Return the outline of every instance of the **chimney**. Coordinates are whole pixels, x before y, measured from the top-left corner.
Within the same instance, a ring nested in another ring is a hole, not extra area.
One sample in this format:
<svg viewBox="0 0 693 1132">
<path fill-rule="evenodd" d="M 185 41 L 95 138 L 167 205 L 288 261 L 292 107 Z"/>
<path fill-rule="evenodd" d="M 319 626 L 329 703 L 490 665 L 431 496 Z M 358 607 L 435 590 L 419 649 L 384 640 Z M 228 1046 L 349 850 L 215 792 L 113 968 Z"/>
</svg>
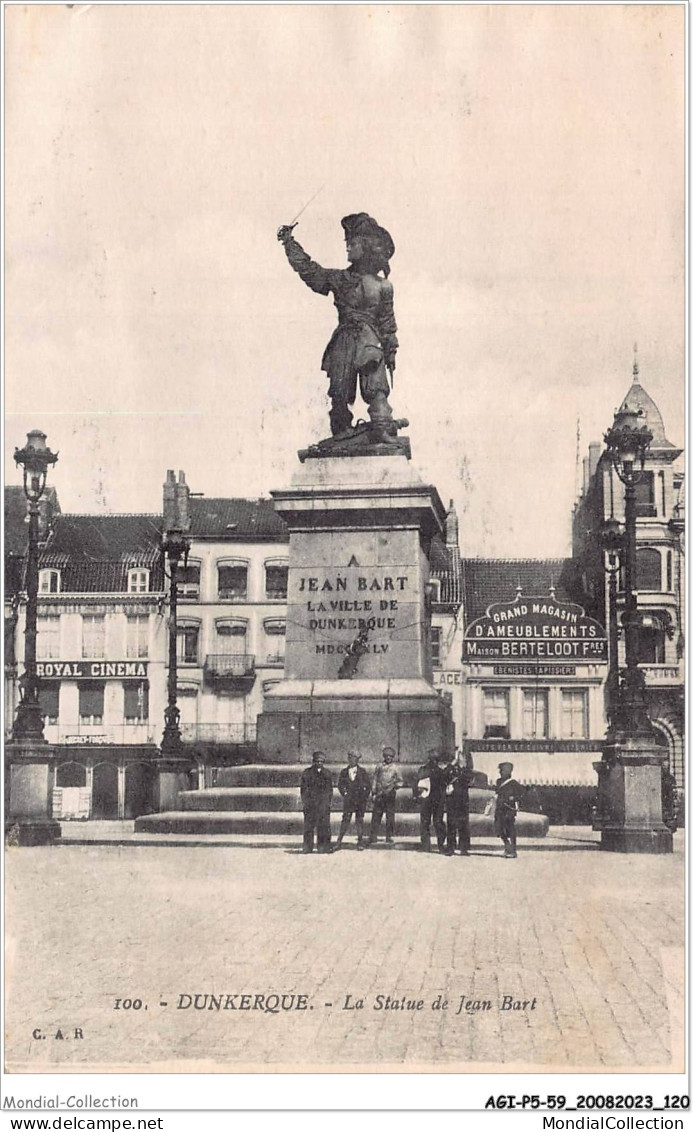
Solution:
<svg viewBox="0 0 693 1132">
<path fill-rule="evenodd" d="M 178 482 L 175 486 L 175 494 L 178 525 L 179 529 L 185 532 L 189 531 L 190 525 L 189 488 L 185 479 L 185 475 L 183 471 L 179 471 L 179 475 Z"/>
<path fill-rule="evenodd" d="M 448 548 L 459 547 L 459 523 L 453 500 L 451 499 L 445 522 L 445 533 L 446 545 Z"/>
<path fill-rule="evenodd" d="M 163 527 L 164 533 L 176 528 L 176 497 L 175 499 L 176 485 L 174 470 L 168 470 L 166 474 L 166 480 L 163 486 Z"/>
</svg>

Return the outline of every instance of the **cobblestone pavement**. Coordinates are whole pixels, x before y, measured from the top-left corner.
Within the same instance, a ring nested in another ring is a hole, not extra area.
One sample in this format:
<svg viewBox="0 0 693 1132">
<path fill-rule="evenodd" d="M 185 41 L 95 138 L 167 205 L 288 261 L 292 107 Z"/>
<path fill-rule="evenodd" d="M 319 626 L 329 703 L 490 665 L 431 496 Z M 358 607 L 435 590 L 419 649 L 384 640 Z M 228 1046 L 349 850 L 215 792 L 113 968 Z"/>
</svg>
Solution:
<svg viewBox="0 0 693 1132">
<path fill-rule="evenodd" d="M 585 830 L 565 830 L 521 846 L 518 860 L 503 860 L 496 843 L 478 844 L 468 859 L 416 853 L 414 845 L 356 853 L 352 844 L 337 855 L 306 857 L 287 844 L 76 844 L 6 851 L 7 973 L 6 1047 L 9 1070 L 163 1067 L 185 1069 L 297 1066 L 485 1068 L 493 1064 L 549 1069 L 679 1068 L 683 1020 L 683 835 L 677 835 L 674 857 L 601 854 Z M 261 1009 L 178 1009 L 179 995 L 308 995 L 308 1009 L 268 1013 Z M 421 1010 L 374 1009 L 377 995 L 425 1002 Z M 142 999 L 142 1009 L 113 1009 L 117 999 Z M 491 1007 L 457 1013 L 461 998 Z M 364 1009 L 344 1010 L 346 996 L 364 1002 Z M 438 995 L 450 1001 L 447 1011 L 431 1008 Z"/>
</svg>

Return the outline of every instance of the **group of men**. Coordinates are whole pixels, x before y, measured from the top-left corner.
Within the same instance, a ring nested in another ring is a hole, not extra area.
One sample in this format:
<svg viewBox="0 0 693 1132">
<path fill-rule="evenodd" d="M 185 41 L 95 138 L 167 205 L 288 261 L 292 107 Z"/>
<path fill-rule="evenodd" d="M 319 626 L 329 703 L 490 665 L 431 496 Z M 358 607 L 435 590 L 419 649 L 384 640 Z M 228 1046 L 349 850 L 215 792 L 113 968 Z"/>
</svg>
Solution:
<svg viewBox="0 0 693 1132">
<path fill-rule="evenodd" d="M 419 767 L 413 793 L 420 809 L 420 838 L 422 851 L 431 851 L 431 825 L 434 829 L 439 853 L 452 856 L 457 849 L 464 856 L 470 853 L 469 792 L 474 776 L 471 756 L 453 758 L 438 749 L 431 749 L 425 764 Z M 348 754 L 348 765 L 339 772 L 337 788 L 343 800 L 342 816 L 335 849 L 340 849 L 351 820 L 355 820 L 358 851 L 376 843 L 384 815 L 386 843 L 393 844 L 397 793 L 405 784 L 393 748 L 385 746 L 382 752 L 382 761 L 375 769 L 373 780 L 360 763 L 360 755 L 352 750 Z M 303 853 L 311 853 L 317 836 L 317 852 L 332 852 L 330 818 L 334 782 L 323 752 L 317 750 L 312 757 L 312 765 L 303 772 L 300 789 L 304 820 Z M 513 764 L 504 762 L 499 764 L 500 776 L 495 785 L 494 814 L 495 830 L 503 840 L 505 857 L 517 857 L 515 819 L 520 803 L 520 786 L 512 777 Z M 372 815 L 368 838 L 365 832 L 366 807 L 372 797 Z"/>
</svg>

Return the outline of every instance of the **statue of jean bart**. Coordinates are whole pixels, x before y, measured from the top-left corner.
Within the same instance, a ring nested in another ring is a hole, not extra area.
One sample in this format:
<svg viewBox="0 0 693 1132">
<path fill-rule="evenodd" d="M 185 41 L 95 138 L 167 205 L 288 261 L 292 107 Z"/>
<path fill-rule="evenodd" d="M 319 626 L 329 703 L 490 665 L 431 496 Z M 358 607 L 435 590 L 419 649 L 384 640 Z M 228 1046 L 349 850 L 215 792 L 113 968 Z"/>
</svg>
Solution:
<svg viewBox="0 0 693 1132">
<path fill-rule="evenodd" d="M 388 373 L 393 376 L 398 345 L 393 303 L 393 287 L 389 280 L 390 261 L 395 251 L 394 243 L 388 232 L 366 213 L 357 213 L 342 218 L 349 267 L 345 269 L 326 269 L 312 260 L 293 236 L 293 224 L 278 228 L 277 238 L 282 243 L 291 266 L 312 290 L 325 296 L 332 292 L 338 315 L 338 324 L 324 352 L 321 364 L 329 379 L 328 393 L 331 400 L 330 421 L 332 436 L 337 441 L 354 435 L 352 409 L 359 381 L 361 395 L 368 408 L 371 425 L 359 427 L 366 430 L 370 444 L 397 444 L 396 433 L 406 422 L 393 420 L 388 398 L 389 388 Z"/>
</svg>

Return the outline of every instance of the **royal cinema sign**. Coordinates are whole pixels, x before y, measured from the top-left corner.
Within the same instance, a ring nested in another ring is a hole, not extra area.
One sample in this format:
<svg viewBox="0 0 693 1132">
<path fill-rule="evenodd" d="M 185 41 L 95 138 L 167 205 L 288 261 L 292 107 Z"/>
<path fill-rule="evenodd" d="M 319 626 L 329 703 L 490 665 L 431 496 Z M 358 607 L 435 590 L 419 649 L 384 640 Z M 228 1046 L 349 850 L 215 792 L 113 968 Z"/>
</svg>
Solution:
<svg viewBox="0 0 693 1132">
<path fill-rule="evenodd" d="M 607 642 L 604 628 L 596 621 L 586 616 L 583 608 L 576 604 L 560 601 L 550 596 L 520 597 L 513 601 L 489 605 L 486 615 L 471 622 L 465 633 L 463 644 L 463 659 L 470 662 L 527 661 L 553 666 L 573 662 L 592 663 L 607 663 Z"/>
</svg>

